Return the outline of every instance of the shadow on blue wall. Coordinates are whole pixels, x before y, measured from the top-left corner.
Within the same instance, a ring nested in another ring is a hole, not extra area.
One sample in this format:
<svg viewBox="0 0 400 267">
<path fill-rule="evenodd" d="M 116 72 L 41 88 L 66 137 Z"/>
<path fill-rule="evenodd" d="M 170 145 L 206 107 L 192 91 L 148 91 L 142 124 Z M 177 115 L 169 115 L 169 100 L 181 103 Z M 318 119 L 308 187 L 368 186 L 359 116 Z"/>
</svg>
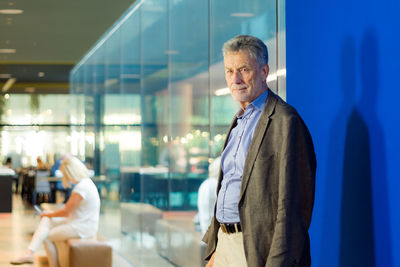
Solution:
<svg viewBox="0 0 400 267">
<path fill-rule="evenodd" d="M 341 267 L 359 266 L 368 267 L 374 267 L 377 262 L 379 266 L 392 266 L 389 213 L 387 195 L 386 158 L 386 153 L 383 130 L 376 112 L 379 94 L 379 61 L 377 36 L 374 30 L 369 29 L 365 33 L 362 40 L 360 53 L 361 94 L 358 103 L 352 105 L 351 112 L 347 122 L 344 146 L 340 229 L 340 251 L 339 259 Z M 350 92 L 345 92 L 344 97 L 354 101 L 354 89 L 346 87 Z M 343 71 L 356 72 L 345 66 Z M 344 45 L 343 55 L 348 54 Z M 343 57 L 344 65 L 347 59 Z M 349 76 L 349 81 L 354 81 Z"/>
<path fill-rule="evenodd" d="M 355 56 L 356 52 L 354 39 L 349 36 L 343 41 L 342 49 L 340 71 L 341 89 L 342 97 L 339 109 L 337 115 L 333 118 L 330 133 L 327 163 L 326 186 L 324 197 L 324 209 L 321 240 L 321 254 L 319 265 L 314 266 L 330 266 L 335 267 L 339 266 L 339 245 L 341 237 L 340 230 L 341 207 L 340 206 L 341 201 L 344 151 L 344 147 L 346 135 L 347 122 L 355 105 L 356 91 L 356 62 Z M 332 102 L 339 101 L 333 98 Z"/>
<path fill-rule="evenodd" d="M 356 266 L 371 267 L 375 267 L 375 250 L 372 201 L 371 172 L 371 158 L 369 129 L 358 108 L 354 106 L 347 123 L 345 142 L 342 189 L 340 235 L 340 267 L 352 267 Z"/>
<path fill-rule="evenodd" d="M 374 213 L 375 254 L 376 260 L 379 266 L 392 267 L 392 255 L 391 238 L 392 232 L 390 224 L 389 209 L 387 171 L 386 166 L 387 162 L 386 158 L 387 153 L 385 143 L 385 137 L 382 126 L 377 113 L 377 106 L 381 90 L 379 81 L 380 75 L 379 49 L 377 33 L 372 29 L 368 29 L 365 33 L 361 45 L 361 54 L 360 58 L 361 76 L 361 89 L 362 89 L 359 108 L 370 130 L 371 160 L 372 186 Z"/>
</svg>

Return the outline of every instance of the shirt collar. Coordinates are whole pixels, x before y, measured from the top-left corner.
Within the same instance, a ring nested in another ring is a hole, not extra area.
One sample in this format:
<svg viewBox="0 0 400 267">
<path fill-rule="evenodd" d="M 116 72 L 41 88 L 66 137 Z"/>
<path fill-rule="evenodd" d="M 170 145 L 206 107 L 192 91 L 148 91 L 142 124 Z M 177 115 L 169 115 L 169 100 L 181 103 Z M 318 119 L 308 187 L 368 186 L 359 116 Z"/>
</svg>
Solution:
<svg viewBox="0 0 400 267">
<path fill-rule="evenodd" d="M 265 105 L 268 94 L 268 90 L 266 90 L 266 91 L 250 103 L 250 105 L 252 105 L 259 110 L 262 111 Z"/>
<path fill-rule="evenodd" d="M 264 108 L 268 94 L 268 90 L 267 90 L 255 99 L 247 106 L 245 111 L 244 112 L 241 108 L 236 114 L 237 118 L 239 118 L 244 115 L 247 114 L 248 114 L 249 111 L 255 108 L 256 109 L 262 112 Z"/>
</svg>

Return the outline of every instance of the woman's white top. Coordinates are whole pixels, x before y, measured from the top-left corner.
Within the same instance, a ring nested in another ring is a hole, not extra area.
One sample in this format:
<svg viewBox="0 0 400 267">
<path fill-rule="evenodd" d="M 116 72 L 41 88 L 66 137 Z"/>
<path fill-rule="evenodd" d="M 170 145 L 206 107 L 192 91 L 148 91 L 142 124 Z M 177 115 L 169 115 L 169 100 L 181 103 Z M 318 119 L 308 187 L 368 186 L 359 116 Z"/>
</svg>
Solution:
<svg viewBox="0 0 400 267">
<path fill-rule="evenodd" d="M 208 177 L 200 186 L 198 192 L 198 214 L 200 225 L 200 227 L 202 234 L 205 234 L 209 226 L 214 215 L 214 208 L 217 197 L 216 192 L 218 182 L 216 177 Z"/>
<path fill-rule="evenodd" d="M 93 182 L 90 178 L 86 178 L 81 180 L 78 184 L 77 183 L 71 193 L 78 193 L 82 198 L 82 200 L 78 206 L 70 213 L 69 220 L 70 225 L 75 229 L 81 238 L 87 238 L 95 236 L 97 233 L 99 221 L 100 205 L 100 199 L 97 188 Z"/>
</svg>

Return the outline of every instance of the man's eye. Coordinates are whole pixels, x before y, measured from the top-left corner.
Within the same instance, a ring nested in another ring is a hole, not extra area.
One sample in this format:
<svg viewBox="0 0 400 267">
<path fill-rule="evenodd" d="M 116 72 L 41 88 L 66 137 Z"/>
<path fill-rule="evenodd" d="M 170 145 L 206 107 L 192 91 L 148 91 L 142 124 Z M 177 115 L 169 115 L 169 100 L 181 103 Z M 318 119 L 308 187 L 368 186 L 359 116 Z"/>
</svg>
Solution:
<svg viewBox="0 0 400 267">
<path fill-rule="evenodd" d="M 244 72 L 248 72 L 250 70 L 247 68 L 242 68 L 241 71 Z"/>
<path fill-rule="evenodd" d="M 231 70 L 226 70 L 226 73 L 230 74 L 230 73 L 234 72 Z"/>
</svg>

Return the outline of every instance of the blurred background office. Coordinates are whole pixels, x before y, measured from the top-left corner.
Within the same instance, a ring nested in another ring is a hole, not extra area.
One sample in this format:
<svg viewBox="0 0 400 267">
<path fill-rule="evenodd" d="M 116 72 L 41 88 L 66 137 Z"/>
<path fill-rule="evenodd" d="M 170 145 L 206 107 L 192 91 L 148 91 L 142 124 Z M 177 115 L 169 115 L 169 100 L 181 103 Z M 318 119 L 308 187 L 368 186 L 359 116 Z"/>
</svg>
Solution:
<svg viewBox="0 0 400 267">
<path fill-rule="evenodd" d="M 102 200 L 100 232 L 112 245 L 115 252 L 133 266 L 201 266 L 203 249 L 198 212 L 199 187 L 210 175 L 209 166 L 220 154 L 229 124 L 238 107 L 232 99 L 225 83 L 221 49 L 223 43 L 237 34 L 254 34 L 268 45 L 270 56 L 269 87 L 297 108 L 307 124 L 314 140 L 318 164 L 315 207 L 310 231 L 313 266 L 400 266 L 400 230 L 398 165 L 400 149 L 398 107 L 399 92 L 396 88 L 400 57 L 398 49 L 400 38 L 395 33 L 400 23 L 396 10 L 400 10 L 400 4 L 393 0 L 386 0 L 381 4 L 370 1 L 353 0 L 329 2 L 281 0 L 207 0 L 121 0 L 117 2 L 86 0 L 75 3 L 44 0 L 29 2 L 7 0 L 0 3 L 0 133 L 0 162 L 12 159 L 8 167 L 20 174 L 16 187 L 28 209 L 33 200 L 21 192 L 36 185 L 22 186 L 23 177 L 37 174 L 38 157 L 47 164 L 46 177 L 57 177 L 57 165 L 63 153 L 70 153 L 78 157 L 91 169 Z M 69 195 L 58 186 L 50 188 L 50 193 L 39 195 L 35 202 L 57 202 L 57 191 L 61 202 Z"/>
</svg>

